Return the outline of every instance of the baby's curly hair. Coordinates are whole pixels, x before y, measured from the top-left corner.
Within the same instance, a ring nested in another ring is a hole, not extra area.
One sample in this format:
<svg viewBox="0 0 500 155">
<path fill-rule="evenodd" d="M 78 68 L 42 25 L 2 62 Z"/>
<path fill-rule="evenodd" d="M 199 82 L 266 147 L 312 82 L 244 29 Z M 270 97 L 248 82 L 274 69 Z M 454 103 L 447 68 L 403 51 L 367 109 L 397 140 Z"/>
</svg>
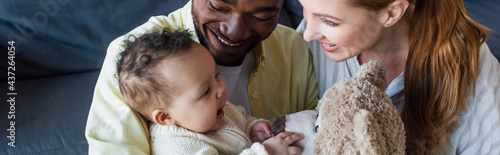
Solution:
<svg viewBox="0 0 500 155">
<path fill-rule="evenodd" d="M 190 48 L 191 36 L 187 30 L 179 30 L 173 31 L 167 28 L 166 28 L 159 32 L 146 33 L 139 37 L 131 35 L 123 43 L 124 50 L 119 55 L 119 60 L 117 64 L 117 73 L 120 90 L 127 104 L 133 109 L 151 121 L 150 114 L 153 107 L 157 107 L 159 103 L 166 102 L 165 99 L 171 99 L 173 91 L 170 88 L 166 78 L 162 77 L 158 70 L 159 64 L 165 59 L 185 53 L 184 50 Z"/>
</svg>

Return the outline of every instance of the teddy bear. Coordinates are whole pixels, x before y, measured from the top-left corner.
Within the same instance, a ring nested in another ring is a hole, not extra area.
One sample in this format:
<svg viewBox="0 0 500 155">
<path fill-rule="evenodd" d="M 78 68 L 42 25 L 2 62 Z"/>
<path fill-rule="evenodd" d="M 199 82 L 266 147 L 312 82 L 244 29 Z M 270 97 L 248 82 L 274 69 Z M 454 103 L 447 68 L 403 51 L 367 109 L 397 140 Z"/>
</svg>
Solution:
<svg viewBox="0 0 500 155">
<path fill-rule="evenodd" d="M 403 122 L 399 116 L 396 108 L 392 103 L 391 99 L 385 93 L 386 86 L 385 71 L 384 67 L 377 61 L 372 60 L 367 63 L 363 64 L 357 74 L 357 77 L 347 78 L 336 83 L 324 93 L 315 110 L 311 110 L 303 111 L 282 116 L 276 119 L 272 125 L 272 131 L 274 135 L 284 131 L 289 131 L 304 134 L 305 138 L 293 144 L 301 148 L 303 154 L 362 154 L 405 154 L 405 134 Z"/>
</svg>

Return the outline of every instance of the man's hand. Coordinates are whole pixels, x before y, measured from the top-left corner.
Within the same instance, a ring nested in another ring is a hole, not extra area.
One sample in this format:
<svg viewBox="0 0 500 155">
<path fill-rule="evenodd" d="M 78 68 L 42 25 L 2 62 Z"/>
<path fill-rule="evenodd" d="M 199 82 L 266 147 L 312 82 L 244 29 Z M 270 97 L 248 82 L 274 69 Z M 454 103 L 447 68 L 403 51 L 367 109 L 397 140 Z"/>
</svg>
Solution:
<svg viewBox="0 0 500 155">
<path fill-rule="evenodd" d="M 286 155 L 293 154 L 293 155 L 301 153 L 301 149 L 299 147 L 295 146 L 289 146 L 294 142 L 300 140 L 304 138 L 304 136 L 300 134 L 292 132 L 281 132 L 281 133 L 267 140 L 262 143 L 269 155 Z"/>
<path fill-rule="evenodd" d="M 272 136 L 271 130 L 271 126 L 269 122 L 265 121 L 259 121 L 252 127 L 250 131 L 250 135 L 252 142 L 257 142 L 262 143 L 267 139 L 271 138 Z"/>
</svg>

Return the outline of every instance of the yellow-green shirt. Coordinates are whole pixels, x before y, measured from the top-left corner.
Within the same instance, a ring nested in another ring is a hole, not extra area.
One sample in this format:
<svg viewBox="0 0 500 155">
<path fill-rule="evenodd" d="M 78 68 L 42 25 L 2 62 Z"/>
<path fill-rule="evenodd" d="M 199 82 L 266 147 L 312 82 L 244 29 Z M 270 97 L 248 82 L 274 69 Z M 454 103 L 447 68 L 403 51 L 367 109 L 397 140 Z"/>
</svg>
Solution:
<svg viewBox="0 0 500 155">
<path fill-rule="evenodd" d="M 159 16 L 151 17 L 149 21 L 131 31 L 127 34 L 119 37 L 110 43 L 95 89 L 93 100 L 88 117 L 85 135 L 89 144 L 89 154 L 150 154 L 150 148 L 148 127 L 143 117 L 128 107 L 120 93 L 116 71 L 117 55 L 122 51 L 121 42 L 131 35 L 138 36 L 147 32 L 159 31 L 166 27 L 173 29 L 188 29 L 192 35 L 192 39 L 199 42 L 195 32 L 193 18 L 191 12 L 191 0 L 185 6 L 171 13 L 167 16 Z M 301 35 L 289 28 L 278 24 L 272 34 L 253 50 L 256 62 L 249 79 L 248 92 L 250 107 L 254 117 L 273 120 L 280 115 L 315 108 L 317 102 L 318 88 L 310 53 L 306 44 Z"/>
</svg>

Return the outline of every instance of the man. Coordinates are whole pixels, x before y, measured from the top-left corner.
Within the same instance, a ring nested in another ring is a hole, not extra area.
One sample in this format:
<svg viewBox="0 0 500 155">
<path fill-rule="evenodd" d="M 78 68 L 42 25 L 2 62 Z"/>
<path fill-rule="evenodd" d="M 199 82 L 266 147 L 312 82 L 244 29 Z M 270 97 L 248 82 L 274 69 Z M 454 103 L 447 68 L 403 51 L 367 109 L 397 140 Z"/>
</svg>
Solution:
<svg viewBox="0 0 500 155">
<path fill-rule="evenodd" d="M 302 37 L 292 29 L 277 24 L 283 0 L 192 0 L 182 8 L 171 13 L 167 16 L 156 16 L 127 34 L 116 39 L 109 45 L 104 63 L 95 90 L 93 102 L 90 110 L 85 134 L 89 145 L 89 154 L 149 154 L 149 138 L 147 122 L 140 115 L 129 108 L 121 96 L 116 77 L 116 63 L 122 41 L 132 35 L 138 36 L 146 32 L 162 30 L 165 26 L 171 29 L 188 29 L 192 35 L 192 39 L 199 42 L 209 50 L 217 63 L 217 68 L 228 89 L 228 100 L 235 104 L 244 106 L 248 113 L 256 117 L 272 120 L 280 115 L 308 109 L 314 109 L 318 92 L 315 74 L 310 55 L 306 44 Z"/>
</svg>

